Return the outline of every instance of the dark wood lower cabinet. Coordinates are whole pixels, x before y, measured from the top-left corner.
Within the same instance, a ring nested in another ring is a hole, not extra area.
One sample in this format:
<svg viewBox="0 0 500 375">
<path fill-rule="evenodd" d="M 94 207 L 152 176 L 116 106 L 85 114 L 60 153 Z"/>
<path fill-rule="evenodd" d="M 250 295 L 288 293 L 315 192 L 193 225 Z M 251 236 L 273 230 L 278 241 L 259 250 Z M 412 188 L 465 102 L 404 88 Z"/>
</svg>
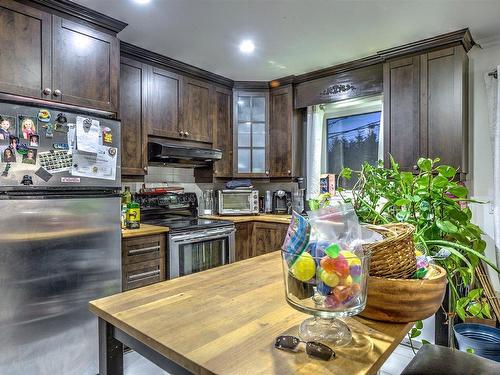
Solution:
<svg viewBox="0 0 500 375">
<path fill-rule="evenodd" d="M 238 261 L 250 258 L 256 256 L 252 252 L 251 236 L 252 228 L 252 223 L 235 223 L 236 230 L 235 239 L 235 260 Z"/>
<path fill-rule="evenodd" d="M 250 222 L 246 223 L 236 223 L 236 261 L 242 260 L 279 250 L 283 242 L 287 231 L 288 225 L 286 224 L 262 222 Z"/>
<path fill-rule="evenodd" d="M 166 276 L 165 235 L 161 234 L 157 235 L 143 236 L 134 238 L 122 239 L 122 290 L 124 291 L 148 285 L 165 280 Z"/>
</svg>

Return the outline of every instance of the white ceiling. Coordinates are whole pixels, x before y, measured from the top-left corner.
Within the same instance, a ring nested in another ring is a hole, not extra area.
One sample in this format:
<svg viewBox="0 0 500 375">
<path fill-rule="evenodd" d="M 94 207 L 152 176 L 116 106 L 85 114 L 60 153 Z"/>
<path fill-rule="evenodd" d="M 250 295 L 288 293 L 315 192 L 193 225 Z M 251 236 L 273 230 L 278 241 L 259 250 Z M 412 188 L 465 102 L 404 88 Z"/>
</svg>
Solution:
<svg viewBox="0 0 500 375">
<path fill-rule="evenodd" d="M 75 0 L 76 2 L 130 24 L 119 35 L 120 39 L 144 48 L 236 80 L 269 80 L 293 74 L 300 74 L 370 55 L 380 50 L 463 28 L 469 27 L 474 38 L 479 42 L 500 36 L 500 0 L 259 0 L 152 0 L 148 5 L 139 5 L 132 0 Z M 252 55 L 243 55 L 237 47 L 241 39 L 253 39 L 257 48 Z"/>
</svg>

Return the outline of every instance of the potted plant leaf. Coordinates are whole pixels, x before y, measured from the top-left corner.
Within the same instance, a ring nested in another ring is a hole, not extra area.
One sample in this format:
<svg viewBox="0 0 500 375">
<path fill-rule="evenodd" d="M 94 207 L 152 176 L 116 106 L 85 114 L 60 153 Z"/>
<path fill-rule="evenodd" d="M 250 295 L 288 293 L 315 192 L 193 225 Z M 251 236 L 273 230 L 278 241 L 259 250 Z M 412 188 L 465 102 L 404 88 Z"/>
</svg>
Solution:
<svg viewBox="0 0 500 375">
<path fill-rule="evenodd" d="M 419 249 L 427 255 L 432 256 L 436 263 L 446 270 L 450 290 L 449 321 L 450 327 L 456 314 L 463 320 L 465 315 L 480 316 L 485 313 L 484 309 L 479 309 L 474 305 L 464 304 L 464 298 L 474 281 L 474 270 L 481 259 L 496 271 L 500 271 L 484 254 L 486 243 L 481 237 L 483 231 L 472 222 L 472 215 L 468 203 L 482 203 L 470 199 L 468 189 L 461 183 L 454 180 L 458 170 L 450 166 L 439 164 L 439 159 L 420 158 L 417 163 L 419 169 L 418 173 L 401 171 L 399 164 L 390 156 L 390 168 L 385 168 L 381 160 L 375 165 L 364 163 L 360 171 L 354 171 L 345 167 L 339 175 L 339 179 L 351 179 L 354 175 L 358 178 L 352 190 L 352 197 L 345 197 L 342 188 L 337 189 L 346 201 L 351 201 L 361 222 L 375 224 L 406 222 L 415 226 L 414 240 Z M 481 298 L 479 293 L 475 298 Z"/>
</svg>

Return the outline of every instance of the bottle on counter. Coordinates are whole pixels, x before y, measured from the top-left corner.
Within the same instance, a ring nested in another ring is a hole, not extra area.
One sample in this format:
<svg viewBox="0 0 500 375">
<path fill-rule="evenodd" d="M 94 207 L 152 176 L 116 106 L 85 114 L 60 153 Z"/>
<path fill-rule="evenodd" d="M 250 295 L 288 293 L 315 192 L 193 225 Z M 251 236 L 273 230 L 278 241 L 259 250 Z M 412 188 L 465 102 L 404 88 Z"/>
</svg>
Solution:
<svg viewBox="0 0 500 375">
<path fill-rule="evenodd" d="M 128 229 L 136 229 L 140 228 L 140 207 L 139 203 L 135 202 L 131 202 L 127 204 L 126 225 Z"/>
<path fill-rule="evenodd" d="M 122 204 L 121 207 L 121 228 L 123 229 L 127 228 L 127 206 L 126 204 Z"/>
<path fill-rule="evenodd" d="M 125 189 L 124 193 L 122 195 L 122 204 L 128 205 L 128 204 L 132 202 L 132 195 L 130 191 L 130 187 L 126 186 Z"/>
</svg>

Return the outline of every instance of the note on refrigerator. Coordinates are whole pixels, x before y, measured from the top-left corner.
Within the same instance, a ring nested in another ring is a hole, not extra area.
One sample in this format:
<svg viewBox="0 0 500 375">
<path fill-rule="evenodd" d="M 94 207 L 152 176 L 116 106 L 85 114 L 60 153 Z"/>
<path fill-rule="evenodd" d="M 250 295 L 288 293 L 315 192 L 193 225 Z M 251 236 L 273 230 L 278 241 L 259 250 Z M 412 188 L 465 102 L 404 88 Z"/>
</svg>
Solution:
<svg viewBox="0 0 500 375">
<path fill-rule="evenodd" d="M 80 151 L 97 153 L 100 145 L 100 125 L 99 121 L 93 119 L 80 116 L 77 116 L 76 121 L 76 149 Z"/>
<path fill-rule="evenodd" d="M 115 180 L 116 176 L 117 158 L 117 148 L 99 145 L 97 147 L 97 153 L 75 150 L 73 153 L 73 167 L 71 173 L 74 176 L 93 178 L 111 180 Z"/>
<path fill-rule="evenodd" d="M 67 142 L 68 146 L 68 154 L 72 154 L 72 153 L 75 148 L 75 143 L 76 137 L 75 139 L 76 133 L 76 124 L 70 124 L 72 123 L 68 124 Z"/>
</svg>

